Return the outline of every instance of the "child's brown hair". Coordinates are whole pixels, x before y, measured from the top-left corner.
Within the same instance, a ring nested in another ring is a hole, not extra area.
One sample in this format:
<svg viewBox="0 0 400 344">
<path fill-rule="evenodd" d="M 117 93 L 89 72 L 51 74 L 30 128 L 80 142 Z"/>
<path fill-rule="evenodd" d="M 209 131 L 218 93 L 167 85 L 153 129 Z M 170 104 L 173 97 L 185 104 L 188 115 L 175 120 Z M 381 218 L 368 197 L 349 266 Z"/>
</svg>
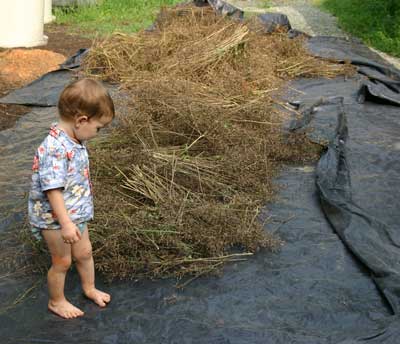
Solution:
<svg viewBox="0 0 400 344">
<path fill-rule="evenodd" d="M 90 118 L 96 117 L 97 118 L 103 117 L 114 118 L 115 114 L 114 104 L 106 88 L 98 81 L 86 78 L 73 82 L 64 88 L 60 96 L 58 106 L 59 113 L 61 118 L 67 120 L 72 120 L 77 116 L 84 115 Z"/>
</svg>

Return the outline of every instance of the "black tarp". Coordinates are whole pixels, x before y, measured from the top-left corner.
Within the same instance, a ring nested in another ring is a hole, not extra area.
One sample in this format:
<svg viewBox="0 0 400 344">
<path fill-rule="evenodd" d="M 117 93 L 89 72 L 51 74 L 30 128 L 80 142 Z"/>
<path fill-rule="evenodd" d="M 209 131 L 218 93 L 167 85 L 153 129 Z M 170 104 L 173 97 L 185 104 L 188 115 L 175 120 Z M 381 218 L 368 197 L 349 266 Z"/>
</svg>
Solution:
<svg viewBox="0 0 400 344">
<path fill-rule="evenodd" d="M 311 52 L 316 56 L 328 58 L 333 58 L 343 62 L 348 61 L 357 66 L 359 74 L 367 76 L 359 90 L 359 100 L 363 101 L 367 98 L 377 98 L 372 101 L 378 101 L 380 98 L 385 104 L 390 102 L 396 105 L 400 105 L 400 71 L 394 68 L 386 62 L 377 54 L 364 45 L 357 39 L 346 39 L 334 37 L 319 36 L 311 38 L 308 42 L 308 46 Z"/>
<path fill-rule="evenodd" d="M 275 201 L 262 211 L 262 220 L 268 218 L 267 227 L 286 242 L 277 253 L 260 252 L 246 262 L 228 265 L 221 276 L 199 278 L 182 291 L 174 289 L 174 281 L 117 282 L 101 286 L 112 293 L 114 299 L 106 309 L 100 310 L 81 297 L 76 274 L 70 274 L 67 283 L 67 294 L 71 301 L 86 311 L 85 318 L 69 321 L 62 320 L 46 312 L 47 292 L 43 281 L 26 299 L 0 314 L 0 337 L 3 343 L 123 343 L 286 343 L 322 344 L 345 343 L 394 344 L 400 341 L 399 303 L 400 243 L 400 203 L 398 193 L 400 186 L 400 110 L 396 95 L 399 72 L 359 42 L 329 37 L 313 37 L 307 43 L 314 54 L 351 62 L 358 66 L 359 72 L 354 78 L 316 79 L 302 79 L 292 82 L 287 100 L 305 115 L 288 126 L 291 131 L 305 131 L 311 140 L 327 147 L 317 165 L 287 166 L 277 181 L 281 190 Z M 15 129 L 3 133 L 3 142 L 9 141 L 1 153 L 18 156 L 27 149 L 26 138 L 21 145 L 18 140 L 25 135 L 35 120 L 45 128 L 52 118 L 50 109 L 35 109 L 19 121 Z M 0 292 L 2 304 L 7 305 L 28 289 L 32 281 L 0 278 Z M 13 162 L 0 159 L 0 172 L 10 168 Z M 26 179 L 9 178 L 9 185 L 28 183 Z M 31 95 L 40 99 L 40 80 Z M 32 143 L 41 139 L 37 134 L 32 139 Z"/>
</svg>

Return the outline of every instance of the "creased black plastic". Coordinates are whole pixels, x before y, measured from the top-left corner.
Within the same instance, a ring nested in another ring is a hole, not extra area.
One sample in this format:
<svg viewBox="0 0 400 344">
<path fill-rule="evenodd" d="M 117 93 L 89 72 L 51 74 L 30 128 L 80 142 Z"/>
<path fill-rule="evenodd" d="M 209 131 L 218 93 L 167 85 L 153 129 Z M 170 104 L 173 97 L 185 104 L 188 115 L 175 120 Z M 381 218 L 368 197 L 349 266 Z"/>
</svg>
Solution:
<svg viewBox="0 0 400 344">
<path fill-rule="evenodd" d="M 315 142 L 321 143 L 321 137 L 328 139 L 327 150 L 322 156 L 317 167 L 316 185 L 324 213 L 332 227 L 338 234 L 348 249 L 370 272 L 372 278 L 390 306 L 395 316 L 380 323 L 377 329 L 366 331 L 366 335 L 354 336 L 358 339 L 347 340 L 342 343 L 397 343 L 400 335 L 399 309 L 400 293 L 400 251 L 399 202 L 395 191 L 400 185 L 400 157 L 397 132 L 400 128 L 399 109 L 390 102 L 384 103 L 381 98 L 378 103 L 357 104 L 356 90 L 362 77 L 347 81 L 335 80 L 324 83 L 323 88 L 317 81 L 309 82 L 305 89 L 297 85 L 293 87 L 316 97 L 320 91 L 328 95 L 330 90 L 335 90 L 345 97 L 319 98 L 308 98 L 294 105 L 304 114 L 303 118 L 294 121 L 291 126 L 291 130 L 307 132 L 310 138 Z M 315 140 L 315 130 L 319 139 Z M 375 125 L 369 128 L 371 121 Z"/>
<path fill-rule="evenodd" d="M 288 30 L 291 30 L 291 26 L 288 18 L 286 15 L 279 13 L 265 13 L 258 16 L 258 17 L 265 28 L 265 33 L 270 33 L 274 31 L 279 27 L 282 27 Z"/>
<path fill-rule="evenodd" d="M 348 132 L 344 110 L 340 109 L 338 121 L 337 131 L 334 139 L 330 141 L 327 152 L 321 158 L 318 164 L 316 183 L 320 195 L 322 208 L 330 223 L 346 245 L 357 258 L 371 270 L 373 278 L 397 315 L 399 313 L 400 289 L 400 232 L 398 227 L 393 233 L 386 225 L 367 213 L 352 200 L 352 190 L 350 176 L 350 167 L 347 160 L 346 143 Z"/>
<path fill-rule="evenodd" d="M 209 4 L 213 7 L 216 12 L 225 15 L 242 19 L 244 18 L 244 12 L 241 10 L 225 1 L 221 0 L 207 0 Z"/>
<path fill-rule="evenodd" d="M 352 253 L 369 269 L 376 284 L 386 298 L 395 314 L 399 315 L 400 287 L 400 226 L 395 226 L 391 228 L 357 205 L 352 199 L 351 168 L 347 158 L 347 149 L 346 144 L 348 137 L 348 131 L 346 115 L 341 103 L 337 124 L 336 135 L 329 143 L 327 151 L 321 158 L 317 167 L 316 183 L 320 198 L 322 208 L 329 222 Z M 400 323 L 397 316 L 384 331 L 368 335 L 357 340 L 345 341 L 344 343 L 366 342 L 371 343 L 396 343 L 400 336 Z"/>
<path fill-rule="evenodd" d="M 392 66 L 376 53 L 371 50 L 356 39 L 348 39 L 333 37 L 318 36 L 308 39 L 308 47 L 311 53 L 317 56 L 339 60 L 345 62 L 349 62 L 358 67 L 358 72 L 366 77 L 359 91 L 359 101 L 362 102 L 369 98 L 375 98 L 374 101 L 380 98 L 382 101 L 400 105 L 400 72 Z"/>
</svg>

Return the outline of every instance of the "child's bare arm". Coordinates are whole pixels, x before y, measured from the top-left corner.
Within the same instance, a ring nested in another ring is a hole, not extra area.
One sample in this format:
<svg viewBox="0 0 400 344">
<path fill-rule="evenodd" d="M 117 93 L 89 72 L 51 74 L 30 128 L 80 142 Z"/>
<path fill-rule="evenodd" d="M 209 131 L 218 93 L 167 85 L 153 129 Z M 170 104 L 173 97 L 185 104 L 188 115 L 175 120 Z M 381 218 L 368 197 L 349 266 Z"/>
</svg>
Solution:
<svg viewBox="0 0 400 344">
<path fill-rule="evenodd" d="M 71 244 L 75 243 L 81 239 L 81 234 L 79 230 L 75 224 L 70 219 L 65 206 L 64 200 L 61 189 L 53 189 L 46 191 L 47 196 L 49 200 L 51 206 L 61 226 L 61 234 L 64 242 Z"/>
</svg>

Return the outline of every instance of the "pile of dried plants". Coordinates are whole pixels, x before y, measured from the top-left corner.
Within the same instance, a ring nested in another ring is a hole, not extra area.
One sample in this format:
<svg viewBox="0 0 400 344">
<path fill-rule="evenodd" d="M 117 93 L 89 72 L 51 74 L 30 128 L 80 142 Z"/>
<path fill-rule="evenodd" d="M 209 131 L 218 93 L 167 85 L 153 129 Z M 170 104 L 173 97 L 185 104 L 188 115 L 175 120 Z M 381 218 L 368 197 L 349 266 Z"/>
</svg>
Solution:
<svg viewBox="0 0 400 344">
<path fill-rule="evenodd" d="M 255 19 L 245 23 L 216 15 L 211 8 L 185 7 L 163 9 L 153 31 L 143 31 L 134 35 L 116 34 L 95 43 L 84 63 L 85 74 L 118 84 L 129 97 L 130 103 L 128 114 L 119 117 L 119 125 L 108 135 L 94 144 L 91 151 L 96 211 L 95 222 L 91 226 L 91 235 L 97 268 L 110 278 L 165 277 L 198 276 L 214 270 L 227 261 L 239 260 L 261 248 L 275 249 L 281 242 L 265 230 L 258 217 L 260 207 L 272 200 L 276 188 L 272 182 L 282 165 L 316 158 L 320 151 L 303 137 L 284 133 L 281 124 L 289 118 L 280 109 L 279 95 L 289 79 L 300 77 L 333 77 L 352 73 L 351 67 L 309 56 L 303 46 L 303 37 L 289 39 L 283 30 L 266 35 Z"/>
</svg>

